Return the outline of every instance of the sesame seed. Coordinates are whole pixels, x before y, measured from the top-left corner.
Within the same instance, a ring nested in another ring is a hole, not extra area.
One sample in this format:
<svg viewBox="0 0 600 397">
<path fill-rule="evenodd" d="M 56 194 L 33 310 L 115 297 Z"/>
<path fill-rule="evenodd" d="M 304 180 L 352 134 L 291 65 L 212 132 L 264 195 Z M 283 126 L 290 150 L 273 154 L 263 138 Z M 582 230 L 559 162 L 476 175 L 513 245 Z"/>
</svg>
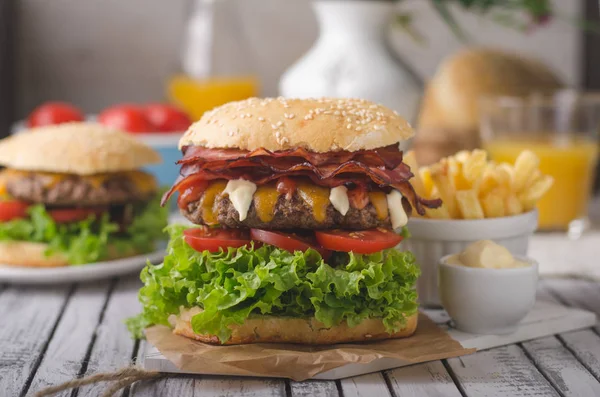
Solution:
<svg viewBox="0 0 600 397">
<path fill-rule="evenodd" d="M 333 114 L 337 116 L 341 115 L 341 112 L 338 110 L 334 111 Z"/>
<path fill-rule="evenodd" d="M 264 122 L 265 120 L 265 118 L 261 116 L 259 116 L 258 119 L 259 121 Z"/>
<path fill-rule="evenodd" d="M 307 114 L 304 118 L 304 120 L 313 120 L 314 116 L 313 118 L 312 114 Z"/>
<path fill-rule="evenodd" d="M 358 128 L 357 126 L 355 130 L 357 131 L 361 131 L 362 129 L 362 127 L 358 126 Z"/>
<path fill-rule="evenodd" d="M 253 117 L 252 116 L 252 114 L 248 113 L 246 113 L 246 117 L 249 118 Z"/>
<path fill-rule="evenodd" d="M 275 135 L 278 140 L 281 136 L 281 132 L 280 131 L 276 131 Z"/>
<path fill-rule="evenodd" d="M 281 144 L 285 144 L 289 143 L 289 139 L 287 137 L 283 137 L 281 140 Z"/>
<path fill-rule="evenodd" d="M 346 128 L 348 129 L 352 129 L 352 124 L 347 124 Z"/>
<path fill-rule="evenodd" d="M 284 124 L 283 123 L 282 121 L 278 121 L 276 124 L 277 127 L 280 127 Z"/>
<path fill-rule="evenodd" d="M 287 119 L 292 119 L 296 117 L 294 116 L 296 115 L 292 114 L 285 113 L 284 116 Z"/>
</svg>

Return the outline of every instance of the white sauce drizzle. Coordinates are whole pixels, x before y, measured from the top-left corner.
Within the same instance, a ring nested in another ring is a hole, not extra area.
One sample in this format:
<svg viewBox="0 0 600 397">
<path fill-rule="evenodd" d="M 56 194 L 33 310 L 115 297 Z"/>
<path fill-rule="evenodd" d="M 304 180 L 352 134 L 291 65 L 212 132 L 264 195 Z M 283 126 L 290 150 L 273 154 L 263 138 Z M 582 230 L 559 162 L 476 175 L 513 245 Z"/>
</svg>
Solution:
<svg viewBox="0 0 600 397">
<path fill-rule="evenodd" d="M 239 221 L 242 221 L 246 219 L 254 194 L 258 187 L 254 183 L 242 179 L 236 180 L 229 180 L 225 189 L 224 193 L 228 194 L 231 202 L 233 206 L 239 214 Z"/>
<path fill-rule="evenodd" d="M 400 192 L 396 190 L 394 190 L 387 195 L 387 200 L 392 228 L 395 230 L 404 226 L 407 224 L 408 218 L 406 214 L 402 205 L 402 196 Z"/>
<path fill-rule="evenodd" d="M 345 216 L 348 211 L 350 206 L 348 197 L 347 192 L 347 188 L 344 186 L 338 186 L 333 188 L 332 188 L 330 192 L 329 199 L 334 208 L 340 213 Z"/>
</svg>

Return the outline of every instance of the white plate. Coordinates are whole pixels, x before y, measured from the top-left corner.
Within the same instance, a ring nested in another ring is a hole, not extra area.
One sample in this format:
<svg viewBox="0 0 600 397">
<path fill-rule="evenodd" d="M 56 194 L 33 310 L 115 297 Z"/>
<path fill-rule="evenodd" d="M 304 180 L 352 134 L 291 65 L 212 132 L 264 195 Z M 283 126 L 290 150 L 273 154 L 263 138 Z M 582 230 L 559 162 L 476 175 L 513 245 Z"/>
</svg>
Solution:
<svg viewBox="0 0 600 397">
<path fill-rule="evenodd" d="M 163 258 L 165 254 L 164 248 L 152 253 L 114 260 L 81 265 L 51 268 L 30 268 L 9 266 L 0 264 L 0 282 L 5 282 L 23 284 L 49 284 L 75 282 L 79 282 L 102 279 L 138 272 L 146 265 L 147 261 L 154 263 L 160 262 Z"/>
</svg>

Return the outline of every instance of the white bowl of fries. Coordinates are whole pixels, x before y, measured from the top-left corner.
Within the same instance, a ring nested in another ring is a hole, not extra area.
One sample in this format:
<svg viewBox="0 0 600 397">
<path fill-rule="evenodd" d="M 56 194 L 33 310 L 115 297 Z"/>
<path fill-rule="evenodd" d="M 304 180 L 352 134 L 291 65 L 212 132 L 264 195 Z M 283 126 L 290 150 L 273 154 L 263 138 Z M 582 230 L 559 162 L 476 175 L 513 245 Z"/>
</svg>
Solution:
<svg viewBox="0 0 600 397">
<path fill-rule="evenodd" d="M 418 194 L 427 198 L 441 198 L 443 202 L 442 208 L 427 211 L 426 217 L 412 217 L 407 225 L 412 237 L 402 242 L 402 248 L 412 251 L 421 267 L 422 273 L 417 286 L 421 304 L 428 306 L 441 306 L 438 291 L 438 264 L 441 257 L 461 251 L 474 241 L 488 239 L 506 247 L 514 255 L 526 256 L 530 237 L 537 228 L 537 213 L 535 205 L 553 183 L 552 177 L 539 173 L 539 160 L 535 154 L 524 150 L 513 165 L 505 163 L 497 164 L 488 160 L 486 151 L 475 150 L 471 152 L 462 151 L 427 167 L 418 167 L 412 152 L 406 153 L 404 160 L 411 168 L 415 176 L 411 181 Z"/>
</svg>

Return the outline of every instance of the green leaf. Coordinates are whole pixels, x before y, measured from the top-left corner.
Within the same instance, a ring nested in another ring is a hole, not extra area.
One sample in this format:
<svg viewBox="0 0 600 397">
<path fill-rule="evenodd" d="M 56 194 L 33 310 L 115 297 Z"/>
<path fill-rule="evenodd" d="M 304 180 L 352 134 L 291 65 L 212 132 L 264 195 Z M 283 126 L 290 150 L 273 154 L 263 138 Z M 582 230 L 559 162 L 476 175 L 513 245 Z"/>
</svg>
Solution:
<svg viewBox="0 0 600 397">
<path fill-rule="evenodd" d="M 148 252 L 154 250 L 156 241 L 165 237 L 163 230 L 167 223 L 168 209 L 160 207 L 158 198 L 147 205 L 140 213 L 135 215 L 132 223 L 125 232 L 120 232 L 117 224 L 111 223 L 107 213 L 99 218 L 92 216 L 85 220 L 68 224 L 57 224 L 50 216 L 43 205 L 35 205 L 30 207 L 28 211 L 29 218 L 0 223 L 0 241 L 24 241 L 44 243 L 49 244 L 47 254 L 58 253 L 64 254 L 70 264 L 75 265 L 95 262 L 108 258 L 110 249 L 122 254 Z"/>
<path fill-rule="evenodd" d="M 329 327 L 346 320 L 351 327 L 368 318 L 381 318 L 389 332 L 401 329 L 407 316 L 413 315 L 417 309 L 415 283 L 420 272 L 412 254 L 391 249 L 369 255 L 336 253 L 327 264 L 315 250 L 291 253 L 269 245 L 243 247 L 215 253 L 195 251 L 184 242 L 182 235 L 185 226 L 172 225 L 167 228 L 171 237 L 164 262 L 159 265 L 148 264 L 140 275 L 144 285 L 138 294 L 144 311 L 137 317 L 129 321 L 130 330 L 139 336 L 139 328 L 152 324 L 169 325 L 168 316 L 179 313 L 180 307 L 189 308 L 197 305 L 204 311 L 193 317 L 191 323 L 193 330 L 197 333 L 217 335 L 222 342 L 231 336 L 231 324 L 241 324 L 249 317 L 256 314 L 296 317 L 313 316 Z"/>
</svg>

